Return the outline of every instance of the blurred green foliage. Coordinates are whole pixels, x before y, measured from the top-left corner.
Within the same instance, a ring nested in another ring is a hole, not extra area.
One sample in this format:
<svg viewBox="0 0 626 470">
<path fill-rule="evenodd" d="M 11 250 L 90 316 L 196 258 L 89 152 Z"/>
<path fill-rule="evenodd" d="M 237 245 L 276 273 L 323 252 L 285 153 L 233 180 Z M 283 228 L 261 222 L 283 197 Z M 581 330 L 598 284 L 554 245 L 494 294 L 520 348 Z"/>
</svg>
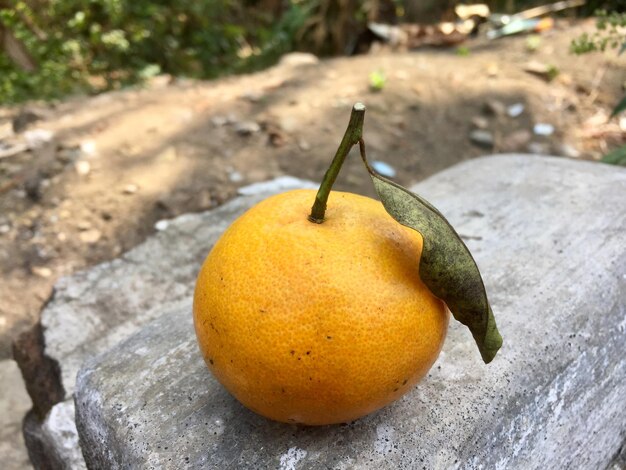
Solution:
<svg viewBox="0 0 626 470">
<path fill-rule="evenodd" d="M 23 72 L 4 54 L 0 53 L 0 103 L 42 98 L 55 98 L 79 91 L 99 91 L 137 82 L 161 72 L 183 76 L 208 78 L 265 66 L 287 51 L 292 50 L 295 36 L 306 20 L 308 7 L 305 1 L 290 0 L 278 20 L 272 12 L 235 0 L 25 0 L 3 8 L 0 1 L 0 20 L 26 48 L 38 64 L 36 73 Z"/>
<path fill-rule="evenodd" d="M 360 33 L 368 21 L 395 22 L 395 14 L 411 3 L 422 0 L 75 0 L 0 0 L 0 31 L 3 25 L 22 44 L 38 65 L 36 72 L 25 72 L 0 51 L 0 103 L 9 103 L 32 99 L 54 99 L 74 93 L 97 92 L 139 82 L 161 73 L 197 78 L 210 78 L 228 74 L 256 70 L 270 65 L 286 52 L 297 49 L 324 54 L 345 54 L 354 51 Z M 540 4 L 546 0 L 495 0 L 488 2 L 494 11 L 519 10 Z M 599 1 L 589 0 L 596 7 L 625 7 L 626 0 Z M 446 8 L 454 4 L 455 0 L 445 0 Z"/>
<path fill-rule="evenodd" d="M 602 157 L 601 161 L 604 163 L 622 166 L 626 166 L 626 145 L 619 147 L 606 155 Z"/>
<path fill-rule="evenodd" d="M 581 54 L 597 51 L 604 52 L 607 48 L 614 49 L 620 48 L 619 53 L 623 53 L 626 48 L 626 36 L 623 29 L 626 28 L 626 13 L 616 12 L 618 11 L 608 12 L 605 10 L 600 10 L 596 12 L 597 20 L 596 26 L 597 30 L 591 34 L 585 33 L 581 36 L 573 41 L 571 45 L 572 53 Z"/>
<path fill-rule="evenodd" d="M 618 49 L 618 55 L 626 51 L 626 34 L 623 32 L 626 27 L 626 13 L 616 11 L 610 12 L 604 10 L 600 10 L 596 13 L 597 17 L 597 31 L 590 35 L 586 33 L 572 42 L 571 47 L 572 52 L 579 54 L 584 54 L 590 52 L 600 51 L 604 52 L 607 48 L 614 49 Z M 621 146 L 602 157 L 601 161 L 605 163 L 623 166 L 626 166 L 626 145 Z M 626 110 L 626 96 L 624 96 L 613 109 L 611 116 L 612 118 Z"/>
</svg>

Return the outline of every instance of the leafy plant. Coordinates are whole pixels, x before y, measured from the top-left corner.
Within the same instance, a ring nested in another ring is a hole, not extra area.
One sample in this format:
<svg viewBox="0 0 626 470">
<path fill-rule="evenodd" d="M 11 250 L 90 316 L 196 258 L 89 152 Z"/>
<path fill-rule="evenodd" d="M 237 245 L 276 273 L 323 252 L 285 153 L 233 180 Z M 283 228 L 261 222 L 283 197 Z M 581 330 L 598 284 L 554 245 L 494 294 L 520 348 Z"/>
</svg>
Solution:
<svg viewBox="0 0 626 470">
<path fill-rule="evenodd" d="M 604 163 L 613 164 L 615 165 L 626 166 L 626 145 L 623 145 L 604 156 L 601 160 Z"/>
<path fill-rule="evenodd" d="M 378 92 L 383 90 L 386 84 L 386 77 L 383 71 L 378 70 L 370 73 L 369 76 L 369 84 L 370 90 Z"/>
<path fill-rule="evenodd" d="M 572 52 L 576 54 L 582 54 L 590 52 L 599 51 L 603 52 L 608 48 L 614 49 L 619 48 L 620 55 L 626 48 L 626 37 L 623 30 L 626 26 L 626 13 L 622 13 L 614 11 L 610 13 L 604 10 L 599 10 L 596 14 L 598 17 L 596 25 L 597 29 L 593 34 L 584 33 L 578 38 L 573 40 L 571 47 Z"/>
<path fill-rule="evenodd" d="M 598 30 L 590 35 L 586 33 L 572 42 L 571 47 L 572 53 L 581 54 L 598 51 L 604 52 L 607 48 L 614 49 L 619 49 L 617 54 L 622 54 L 626 49 L 626 34 L 624 33 L 626 26 L 626 13 L 623 13 L 614 11 L 610 13 L 604 10 L 596 11 L 598 18 L 596 25 Z M 601 160 L 602 162 L 617 165 L 626 166 L 626 146 L 622 146 L 605 155 Z M 612 118 L 626 110 L 626 94 L 614 108 L 610 117 Z"/>
<path fill-rule="evenodd" d="M 297 32 L 302 28 L 315 2 L 311 0 L 276 2 L 280 12 L 266 11 L 254 1 L 228 0 L 65 0 L 50 1 L 20 0 L 12 4 L 0 0 L 0 28 L 7 28 L 29 53 L 37 64 L 36 71 L 26 71 L 4 54 L 0 54 L 0 103 L 16 102 L 28 99 L 52 99 L 76 92 L 95 92 L 141 82 L 159 73 L 202 78 L 208 78 L 265 67 L 278 59 L 280 55 L 295 48 Z"/>
<path fill-rule="evenodd" d="M 470 54 L 470 49 L 466 46 L 458 46 L 456 50 L 456 55 L 462 57 L 468 57 Z"/>
</svg>

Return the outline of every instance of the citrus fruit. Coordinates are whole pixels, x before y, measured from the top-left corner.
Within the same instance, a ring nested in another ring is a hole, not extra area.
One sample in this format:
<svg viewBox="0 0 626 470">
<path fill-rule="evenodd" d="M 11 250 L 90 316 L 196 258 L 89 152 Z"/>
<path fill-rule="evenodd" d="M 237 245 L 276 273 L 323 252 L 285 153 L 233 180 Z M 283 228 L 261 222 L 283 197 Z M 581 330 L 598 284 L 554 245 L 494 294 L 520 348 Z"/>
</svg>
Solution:
<svg viewBox="0 0 626 470">
<path fill-rule="evenodd" d="M 204 263 L 197 279 L 193 309 L 195 329 L 201 351 L 210 371 L 243 405 L 264 416 L 278 421 L 314 425 L 349 422 L 387 405 L 407 392 L 427 373 L 440 352 L 447 329 L 449 314 L 445 304 L 431 293 L 419 278 L 418 267 L 422 244 L 421 234 L 392 220 L 379 201 L 349 193 L 331 191 L 324 224 L 313 223 L 307 219 L 315 191 L 297 190 L 270 197 L 250 209 L 229 227 L 214 246 Z"/>
</svg>

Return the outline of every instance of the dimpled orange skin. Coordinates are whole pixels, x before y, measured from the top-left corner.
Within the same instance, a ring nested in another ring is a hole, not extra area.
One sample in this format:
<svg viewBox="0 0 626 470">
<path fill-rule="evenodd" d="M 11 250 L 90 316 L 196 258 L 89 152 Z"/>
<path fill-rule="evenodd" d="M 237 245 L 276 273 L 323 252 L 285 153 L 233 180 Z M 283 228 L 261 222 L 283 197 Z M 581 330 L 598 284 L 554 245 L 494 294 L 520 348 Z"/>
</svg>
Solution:
<svg viewBox="0 0 626 470">
<path fill-rule="evenodd" d="M 318 425 L 349 422 L 387 405 L 407 392 L 427 373 L 440 352 L 448 326 L 449 314 L 443 302 L 432 295 L 419 278 L 417 267 L 422 245 L 420 234 L 400 225 L 387 214 L 379 201 L 349 193 L 331 192 L 324 224 L 314 224 L 306 219 L 316 192 L 309 190 L 297 190 L 270 197 L 252 208 L 232 224 L 218 241 L 205 261 L 198 276 L 194 298 L 194 324 L 200 348 L 211 373 L 246 407 L 268 418 L 282 422 Z"/>
</svg>

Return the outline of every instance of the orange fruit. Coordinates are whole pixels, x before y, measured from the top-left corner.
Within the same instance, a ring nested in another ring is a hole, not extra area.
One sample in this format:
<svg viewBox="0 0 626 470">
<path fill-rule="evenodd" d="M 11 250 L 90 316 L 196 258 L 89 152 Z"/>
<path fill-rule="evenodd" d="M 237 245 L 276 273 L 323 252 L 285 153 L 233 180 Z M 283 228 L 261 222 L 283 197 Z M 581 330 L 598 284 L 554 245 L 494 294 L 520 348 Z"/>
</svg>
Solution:
<svg viewBox="0 0 626 470">
<path fill-rule="evenodd" d="M 199 273 L 194 296 L 194 324 L 200 348 L 210 370 L 224 387 L 249 409 L 277 421 L 315 425 L 349 422 L 376 410 L 399 398 L 427 373 L 440 352 L 447 329 L 449 314 L 445 304 L 433 295 L 421 281 L 417 271 L 423 242 L 420 234 L 399 224 L 388 215 L 379 201 L 349 193 L 331 192 L 324 223 L 316 224 L 306 220 L 316 191 L 297 190 L 270 197 L 249 210 L 229 227 L 211 250 Z"/>
</svg>

